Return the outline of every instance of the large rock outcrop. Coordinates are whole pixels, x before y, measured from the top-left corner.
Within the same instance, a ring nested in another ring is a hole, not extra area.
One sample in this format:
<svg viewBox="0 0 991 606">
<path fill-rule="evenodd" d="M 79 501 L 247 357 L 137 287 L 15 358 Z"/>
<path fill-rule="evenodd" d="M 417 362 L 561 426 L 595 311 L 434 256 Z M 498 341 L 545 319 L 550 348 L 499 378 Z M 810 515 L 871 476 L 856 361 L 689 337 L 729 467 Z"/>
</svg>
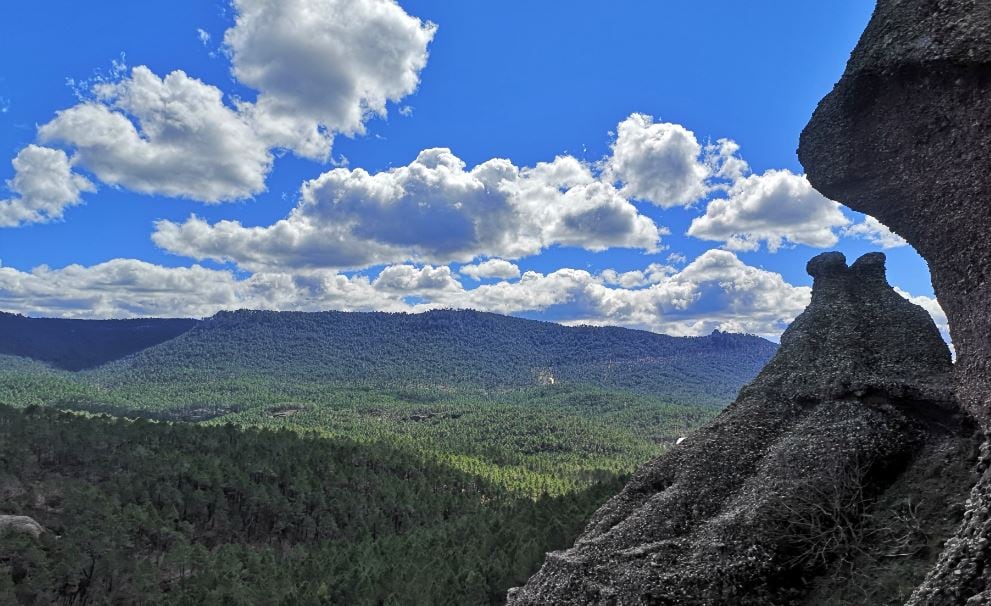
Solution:
<svg viewBox="0 0 991 606">
<path fill-rule="evenodd" d="M 855 209 L 873 215 L 911 243 L 929 263 L 935 292 L 949 319 L 957 360 L 955 372 L 958 398 L 981 420 L 986 430 L 991 428 L 991 286 L 991 178 L 987 167 L 991 151 L 991 5 L 985 0 L 881 0 L 838 85 L 820 104 L 801 138 L 799 155 L 813 185 L 824 194 Z M 966 522 L 948 544 L 940 562 L 910 603 L 922 605 L 991 604 L 991 472 L 985 471 L 969 501 Z"/>
<path fill-rule="evenodd" d="M 819 106 L 801 138 L 799 155 L 813 186 L 828 197 L 873 216 L 910 242 L 929 263 L 937 298 L 947 314 L 957 355 L 960 399 L 976 414 L 986 420 L 991 416 L 991 315 L 986 312 L 991 293 L 991 178 L 987 167 L 991 152 L 991 4 L 982 0 L 881 0 L 839 83 Z"/>
<path fill-rule="evenodd" d="M 27 516 L 11 515 L 0 515 L 0 533 L 9 532 L 20 534 L 27 534 L 37 538 L 44 532 L 44 528 L 36 521 L 32 518 Z"/>
<path fill-rule="evenodd" d="M 780 350 L 763 371 L 716 420 L 667 453 L 640 469 L 621 493 L 602 506 L 572 549 L 549 554 L 543 568 L 522 587 L 509 592 L 510 605 L 644 604 L 729 606 L 799 604 L 819 585 L 831 596 L 838 592 L 819 577 L 876 549 L 888 552 L 913 532 L 893 522 L 907 502 L 920 528 L 953 527 L 954 502 L 958 508 L 969 485 L 974 424 L 951 397 L 951 357 L 928 313 L 899 296 L 885 281 L 883 254 L 865 255 L 849 268 L 840 253 L 827 253 L 814 258 L 807 267 L 814 280 L 812 303 L 782 336 Z M 924 508 L 913 504 L 905 476 L 936 483 Z M 924 546 L 896 549 L 924 559 Z M 866 519 L 888 520 L 876 528 L 868 528 Z"/>
</svg>

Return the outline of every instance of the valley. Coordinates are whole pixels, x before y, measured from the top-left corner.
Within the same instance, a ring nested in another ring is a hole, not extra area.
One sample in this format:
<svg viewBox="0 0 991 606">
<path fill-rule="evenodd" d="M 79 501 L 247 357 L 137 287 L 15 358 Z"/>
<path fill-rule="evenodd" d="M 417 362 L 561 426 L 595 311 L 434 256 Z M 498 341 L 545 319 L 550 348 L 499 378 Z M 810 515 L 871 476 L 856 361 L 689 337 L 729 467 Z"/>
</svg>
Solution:
<svg viewBox="0 0 991 606">
<path fill-rule="evenodd" d="M 175 324 L 38 320 L 5 314 L 0 320 L 19 339 L 0 342 L 0 455 L 10 472 L 2 478 L 12 509 L 49 529 L 38 544 L 23 537 L 8 537 L 6 565 L 20 581 L 5 589 L 41 601 L 95 596 L 97 602 L 144 594 L 163 604 L 206 599 L 230 600 L 246 591 L 245 603 L 499 603 L 508 588 L 527 579 L 548 551 L 568 545 L 594 510 L 636 469 L 712 418 L 777 349 L 774 344 L 756 337 L 718 333 L 702 338 L 677 338 L 624 329 L 571 327 L 474 312 L 446 311 L 417 314 L 225 312 L 206 320 Z M 98 538 L 107 557 L 86 556 L 86 541 Z M 317 585 L 307 581 L 315 569 L 326 571 Z M 139 562 L 124 561 L 137 549 Z"/>
</svg>

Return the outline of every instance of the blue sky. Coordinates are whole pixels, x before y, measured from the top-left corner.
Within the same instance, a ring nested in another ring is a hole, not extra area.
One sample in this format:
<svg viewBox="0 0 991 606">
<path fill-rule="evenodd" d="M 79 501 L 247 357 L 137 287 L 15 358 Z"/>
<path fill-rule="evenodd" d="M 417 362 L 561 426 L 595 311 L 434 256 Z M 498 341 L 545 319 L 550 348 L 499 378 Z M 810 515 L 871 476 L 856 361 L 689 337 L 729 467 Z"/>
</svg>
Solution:
<svg viewBox="0 0 991 606">
<path fill-rule="evenodd" d="M 344 0 L 116 2 L 15 3 L 0 10 L 0 154 L 18 165 L 0 159 L 0 289 L 0 309 L 34 315 L 121 317 L 140 315 L 207 315 L 224 308 L 423 310 L 432 307 L 467 307 L 572 323 L 618 324 L 680 334 L 702 334 L 716 327 L 775 336 L 808 300 L 805 261 L 820 250 L 841 249 L 849 258 L 885 248 L 891 282 L 943 320 L 935 304 L 925 264 L 911 248 L 857 214 L 839 208 L 806 188 L 795 153 L 799 133 L 819 100 L 837 79 L 870 14 L 870 3 L 602 2 L 472 2 Z"/>
</svg>

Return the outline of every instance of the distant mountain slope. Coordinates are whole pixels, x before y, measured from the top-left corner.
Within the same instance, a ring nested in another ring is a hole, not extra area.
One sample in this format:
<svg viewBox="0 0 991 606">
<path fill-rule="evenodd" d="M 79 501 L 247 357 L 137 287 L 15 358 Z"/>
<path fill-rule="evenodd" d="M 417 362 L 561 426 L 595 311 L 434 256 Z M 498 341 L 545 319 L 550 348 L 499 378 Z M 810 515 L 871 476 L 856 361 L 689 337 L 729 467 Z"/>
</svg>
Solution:
<svg viewBox="0 0 991 606">
<path fill-rule="evenodd" d="M 777 345 L 756 336 L 715 333 L 706 337 L 675 337 L 619 328 L 567 327 L 556 324 L 477 312 L 444 310 L 417 314 L 327 312 L 315 313 L 255 311 L 223 312 L 200 323 L 179 336 L 102 367 L 93 373 L 97 382 L 111 386 L 133 381 L 178 385 L 201 376 L 212 381 L 243 377 L 291 382 L 315 382 L 398 386 L 467 387 L 490 389 L 525 387 L 551 382 L 588 385 L 645 393 L 679 402 L 722 403 L 730 401 L 742 385 L 754 377 L 776 350 Z"/>
<path fill-rule="evenodd" d="M 197 320 L 181 319 L 89 320 L 35 318 L 0 312 L 0 355 L 20 356 L 44 362 L 61 369 L 73 371 L 95 367 L 110 361 L 129 355 L 178 336 L 196 325 Z"/>
</svg>

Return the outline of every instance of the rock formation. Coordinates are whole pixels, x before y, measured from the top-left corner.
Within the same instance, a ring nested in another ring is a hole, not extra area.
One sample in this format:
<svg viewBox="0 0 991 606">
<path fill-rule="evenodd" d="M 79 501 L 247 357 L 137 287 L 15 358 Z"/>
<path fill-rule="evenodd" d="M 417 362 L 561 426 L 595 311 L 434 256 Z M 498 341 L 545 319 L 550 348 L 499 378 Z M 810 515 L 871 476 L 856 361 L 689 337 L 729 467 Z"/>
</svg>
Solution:
<svg viewBox="0 0 991 606">
<path fill-rule="evenodd" d="M 907 503 L 920 527 L 951 529 L 958 520 L 951 517 L 973 479 L 971 473 L 974 424 L 951 397 L 951 357 L 928 313 L 899 296 L 885 281 L 883 254 L 866 254 L 849 268 L 841 253 L 825 253 L 811 260 L 807 268 L 814 279 L 812 302 L 782 336 L 780 349 L 764 370 L 714 422 L 638 471 L 623 491 L 600 509 L 571 549 L 550 554 L 542 568 L 524 587 L 510 590 L 510 605 L 625 604 L 760 606 L 801 603 L 811 592 L 838 593 L 824 574 L 875 550 L 889 552 L 913 533 L 893 522 Z M 925 506 L 912 506 L 908 486 L 923 478 L 936 483 Z M 915 582 L 919 582 L 929 564 L 923 546 L 897 548 L 923 560 Z M 879 580 L 866 590 L 891 593 Z M 867 519 L 888 521 L 869 529 Z"/>
<path fill-rule="evenodd" d="M 32 518 L 27 516 L 9 515 L 0 515 L 0 533 L 8 532 L 12 532 L 20 534 L 29 534 L 37 539 L 44 531 L 44 528 L 36 521 Z"/>
<path fill-rule="evenodd" d="M 991 375 L 987 368 L 991 354 L 991 316 L 986 312 L 991 289 L 991 176 L 986 168 L 991 151 L 991 5 L 974 0 L 880 0 L 870 23 L 854 53 L 840 82 L 819 106 L 801 138 L 799 154 L 811 182 L 821 193 L 854 209 L 872 215 L 910 242 L 929 263 L 936 295 L 949 318 L 956 351 L 960 401 L 983 419 L 991 416 Z"/>
<path fill-rule="evenodd" d="M 957 355 L 955 376 L 959 401 L 980 418 L 986 431 L 991 426 L 991 316 L 987 311 L 991 293 L 991 181 L 987 166 L 991 151 L 991 5 L 981 0 L 879 0 L 873 17 L 850 60 L 842 79 L 822 102 L 802 136 L 799 155 L 813 185 L 826 196 L 874 216 L 912 244 L 928 261 L 936 294 L 947 315 Z M 985 470 L 969 501 L 966 521 L 946 547 L 938 565 L 913 598 L 912 605 L 991 604 L 991 472 Z"/>
</svg>

